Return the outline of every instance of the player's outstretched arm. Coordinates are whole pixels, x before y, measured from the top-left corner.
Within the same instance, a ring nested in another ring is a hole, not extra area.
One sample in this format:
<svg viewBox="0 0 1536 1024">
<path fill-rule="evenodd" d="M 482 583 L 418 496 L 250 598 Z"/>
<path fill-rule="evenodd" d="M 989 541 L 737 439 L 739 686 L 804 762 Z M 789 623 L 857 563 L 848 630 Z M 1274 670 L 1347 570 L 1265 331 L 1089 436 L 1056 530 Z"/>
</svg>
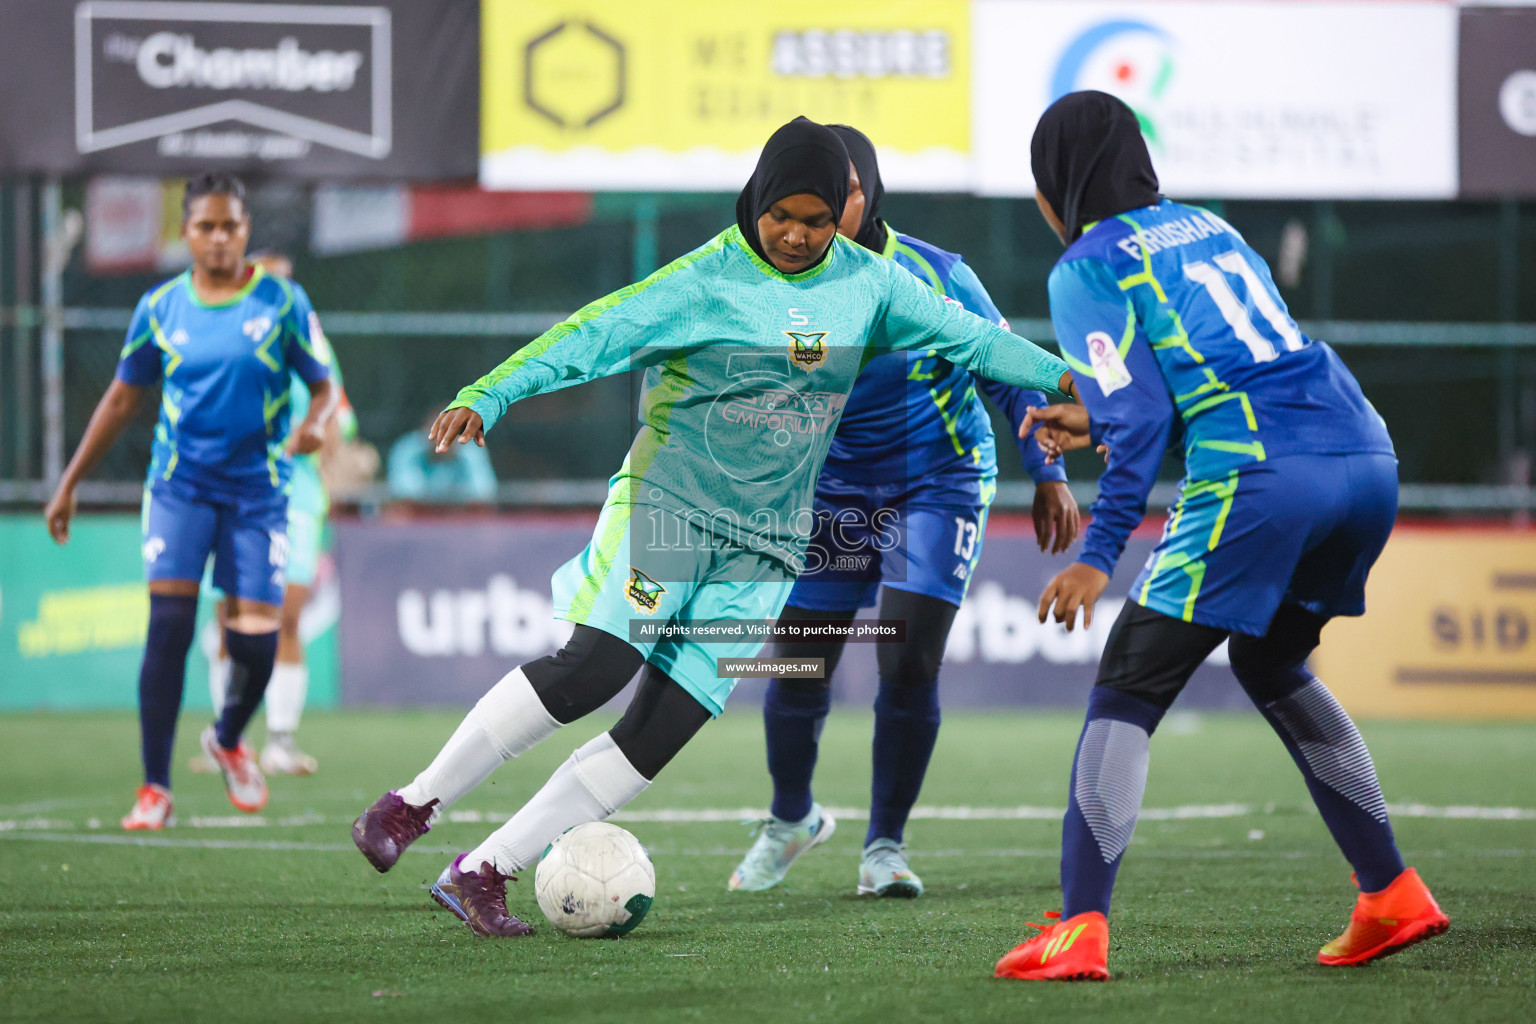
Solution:
<svg viewBox="0 0 1536 1024">
<path fill-rule="evenodd" d="M 1084 384 L 1083 406 L 1054 406 L 1035 411 L 1029 419 L 1040 421 L 1035 436 L 1048 429 L 1046 442 L 1068 450 L 1102 440 L 1111 450 L 1077 562 L 1053 579 L 1042 596 L 1039 610 L 1042 623 L 1054 606 L 1056 620 L 1071 627 L 1080 608 L 1087 625 L 1132 529 L 1141 521 L 1176 413 L 1152 350 L 1133 323 L 1133 333 L 1126 335 L 1128 308 L 1117 284 L 1098 261 L 1083 260 L 1055 268 L 1049 282 L 1052 317 L 1061 349 Z"/>
<path fill-rule="evenodd" d="M 50 535 L 60 546 L 68 541 L 70 523 L 76 510 L 76 489 L 79 483 L 94 467 L 119 438 L 138 410 L 145 389 L 114 378 L 93 413 L 81 442 L 63 473 L 54 494 L 45 508 L 44 515 Z"/>
<path fill-rule="evenodd" d="M 874 323 L 871 340 L 878 350 L 932 349 L 940 356 L 985 377 L 1022 388 L 1059 394 L 1070 394 L 1071 375 L 1065 362 L 1036 345 L 968 311 L 955 301 L 944 301 L 907 271 L 893 265 L 888 270 L 888 299 L 882 316 Z"/>
<path fill-rule="evenodd" d="M 485 433 L 481 416 L 472 409 L 466 407 L 448 408 L 438 415 L 428 433 L 429 440 L 434 443 L 434 450 L 440 454 L 446 452 L 452 443 L 467 444 L 471 439 L 481 447 L 485 447 Z"/>
<path fill-rule="evenodd" d="M 649 277 L 591 303 L 522 348 L 476 382 L 463 388 L 448 409 L 471 408 L 479 415 L 481 430 L 490 431 L 512 402 L 664 361 L 690 345 L 696 311 L 707 304 L 699 299 L 714 290 L 714 275 L 705 269 L 716 265 L 708 259 L 724 249 L 724 232 L 709 243 L 664 266 Z"/>
</svg>

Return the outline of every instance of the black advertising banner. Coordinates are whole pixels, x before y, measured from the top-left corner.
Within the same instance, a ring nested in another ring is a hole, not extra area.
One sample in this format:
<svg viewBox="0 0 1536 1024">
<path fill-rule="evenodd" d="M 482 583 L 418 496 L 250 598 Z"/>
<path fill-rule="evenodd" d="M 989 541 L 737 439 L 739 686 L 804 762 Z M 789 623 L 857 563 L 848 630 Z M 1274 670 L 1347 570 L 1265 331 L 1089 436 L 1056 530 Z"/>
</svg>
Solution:
<svg viewBox="0 0 1536 1024">
<path fill-rule="evenodd" d="M 453 178 L 474 176 L 478 166 L 479 78 L 479 7 L 476 0 L 379 0 L 364 4 L 165 2 L 158 0 L 5 0 L 0 15 L 0 172 L 179 174 L 214 168 L 308 178 Z"/>
<path fill-rule="evenodd" d="M 1460 13 L 1459 92 L 1458 104 L 1461 195 L 1465 197 L 1536 196 L 1536 7 L 1466 7 Z"/>
<path fill-rule="evenodd" d="M 585 547 L 597 517 L 572 516 L 546 519 L 426 521 L 400 524 L 348 521 L 337 522 L 335 556 L 342 585 L 341 703 L 393 706 L 469 706 L 511 668 L 560 649 L 572 627 L 554 619 L 549 580 L 554 570 Z"/>
<path fill-rule="evenodd" d="M 336 556 L 342 589 L 340 697 L 348 705 L 468 707 L 510 669 L 558 650 L 570 633 L 570 624 L 553 619 L 549 579 L 554 569 L 581 551 L 590 538 L 595 516 L 570 516 L 404 523 L 338 522 Z M 952 628 L 941 675 L 945 707 L 1085 707 L 1101 651 L 1130 584 L 1157 539 L 1155 530 L 1136 531 L 1089 629 L 1072 631 L 1037 622 L 1036 602 L 1047 581 L 1069 561 L 1040 554 L 1026 518 L 994 517 L 988 525 L 981 557 L 967 597 Z M 1179 703 L 1180 708 L 1251 708 L 1226 666 L 1224 646 L 1195 675 Z M 834 698 L 858 706 L 871 707 L 877 690 L 876 647 L 870 643 L 849 643 L 834 677 Z M 743 679 L 726 709 L 758 706 L 766 685 L 765 680 Z"/>
</svg>

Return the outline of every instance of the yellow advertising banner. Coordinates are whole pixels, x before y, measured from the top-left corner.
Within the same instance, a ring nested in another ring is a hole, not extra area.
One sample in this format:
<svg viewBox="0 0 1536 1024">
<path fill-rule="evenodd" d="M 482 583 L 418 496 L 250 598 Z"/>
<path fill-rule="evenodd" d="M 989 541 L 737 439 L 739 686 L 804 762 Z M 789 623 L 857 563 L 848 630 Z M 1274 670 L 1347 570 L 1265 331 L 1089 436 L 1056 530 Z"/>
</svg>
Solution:
<svg viewBox="0 0 1536 1024">
<path fill-rule="evenodd" d="M 1417 528 L 1399 526 L 1372 572 L 1367 587 L 1367 614 L 1361 619 L 1337 619 L 1326 628 L 1311 666 L 1352 714 L 1363 717 L 1469 718 L 1536 718 L 1536 531 Z"/>
<path fill-rule="evenodd" d="M 964 189 L 968 184 L 970 141 L 969 3 L 962 0 L 839 0 L 838 4 L 796 0 L 767 4 L 712 0 L 484 0 L 482 7 L 482 184 L 490 188 L 737 189 L 743 184 L 763 143 L 775 128 L 801 114 L 822 122 L 852 123 L 875 141 L 888 186 L 911 189 Z"/>
</svg>

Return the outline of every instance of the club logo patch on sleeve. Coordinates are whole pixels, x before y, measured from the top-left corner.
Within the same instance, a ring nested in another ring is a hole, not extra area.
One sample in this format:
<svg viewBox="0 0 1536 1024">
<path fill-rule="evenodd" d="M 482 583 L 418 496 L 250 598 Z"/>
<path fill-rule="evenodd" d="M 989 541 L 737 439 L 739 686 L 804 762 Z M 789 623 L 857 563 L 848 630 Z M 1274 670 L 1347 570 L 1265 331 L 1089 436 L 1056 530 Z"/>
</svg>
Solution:
<svg viewBox="0 0 1536 1024">
<path fill-rule="evenodd" d="M 1107 397 L 1116 391 L 1132 383 L 1132 377 L 1113 340 L 1107 333 L 1100 331 L 1091 333 L 1086 338 L 1090 361 L 1097 382 L 1103 394 Z"/>
<path fill-rule="evenodd" d="M 308 327 L 311 344 L 317 361 L 326 366 L 332 365 L 333 361 L 332 351 L 327 338 L 322 329 L 317 314 L 312 310 L 308 315 Z"/>
<path fill-rule="evenodd" d="M 638 612 L 648 615 L 654 614 L 658 606 L 661 595 L 666 594 L 666 589 L 658 583 L 636 568 L 630 566 L 630 574 L 625 590 L 625 597 L 630 606 Z"/>
<path fill-rule="evenodd" d="M 824 340 L 828 332 L 813 332 L 803 333 L 786 331 L 785 333 L 791 340 L 790 351 L 794 364 L 807 371 L 816 369 L 824 363 L 827 353 Z"/>
</svg>

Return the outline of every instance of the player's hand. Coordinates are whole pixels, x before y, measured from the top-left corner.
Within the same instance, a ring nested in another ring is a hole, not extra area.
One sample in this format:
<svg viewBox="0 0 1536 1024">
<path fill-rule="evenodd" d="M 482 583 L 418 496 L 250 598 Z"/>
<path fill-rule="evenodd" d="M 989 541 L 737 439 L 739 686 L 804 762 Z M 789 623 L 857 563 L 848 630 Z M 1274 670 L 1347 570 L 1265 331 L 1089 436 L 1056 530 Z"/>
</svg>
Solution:
<svg viewBox="0 0 1536 1024">
<path fill-rule="evenodd" d="M 292 431 L 284 450 L 290 455 L 306 455 L 319 451 L 325 442 L 325 427 L 317 421 L 308 416 Z"/>
<path fill-rule="evenodd" d="M 1047 463 L 1054 463 L 1064 452 L 1085 447 L 1090 443 L 1088 411 L 1082 405 L 1059 404 L 1029 408 L 1019 430 L 1019 438 L 1027 438 L 1033 429 L 1035 442 L 1045 454 Z"/>
<path fill-rule="evenodd" d="M 437 417 L 428 434 L 429 440 L 434 443 L 436 452 L 440 454 L 446 452 L 453 440 L 465 445 L 471 438 L 481 447 L 485 447 L 483 421 L 479 414 L 468 408 L 461 407 L 444 411 Z"/>
<path fill-rule="evenodd" d="M 1045 623 L 1054 603 L 1056 621 L 1064 624 L 1069 632 L 1074 629 L 1078 609 L 1082 608 L 1084 629 L 1091 625 L 1094 606 L 1108 584 L 1110 577 L 1092 566 L 1077 562 L 1056 575 L 1046 587 L 1039 604 L 1039 622 Z"/>
<path fill-rule="evenodd" d="M 1060 481 L 1047 481 L 1036 484 L 1032 512 L 1037 541 L 1041 551 L 1058 554 L 1066 551 L 1077 537 L 1080 526 L 1080 515 L 1078 507 L 1067 484 Z"/>
<path fill-rule="evenodd" d="M 45 507 L 44 516 L 50 534 L 57 544 L 63 545 L 68 542 L 70 522 L 76 511 L 77 501 L 73 486 L 61 485 Z"/>
</svg>

